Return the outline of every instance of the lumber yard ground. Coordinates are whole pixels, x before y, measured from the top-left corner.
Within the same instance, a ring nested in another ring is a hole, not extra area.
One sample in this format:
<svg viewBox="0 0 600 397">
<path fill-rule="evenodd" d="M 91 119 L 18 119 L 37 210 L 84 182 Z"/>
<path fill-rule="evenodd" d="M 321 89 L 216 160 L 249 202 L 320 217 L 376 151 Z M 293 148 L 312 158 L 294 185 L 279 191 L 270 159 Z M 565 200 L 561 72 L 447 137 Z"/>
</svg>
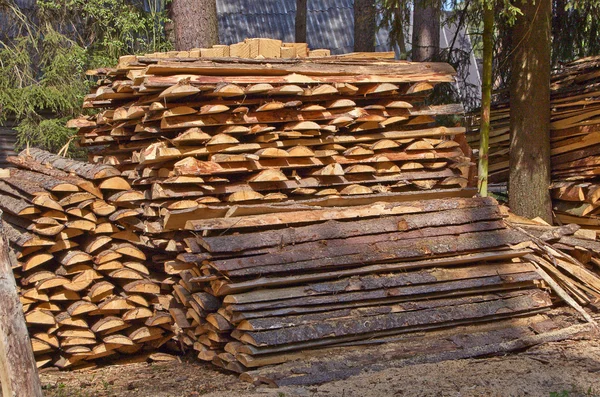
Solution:
<svg viewBox="0 0 600 397">
<path fill-rule="evenodd" d="M 238 396 L 242 397 L 333 396 L 351 397 L 355 396 L 374 397 L 397 396 L 550 396 L 555 397 L 600 396 L 600 340 L 585 339 L 544 344 L 516 354 L 478 359 L 457 360 L 431 364 L 424 364 L 372 373 L 366 373 L 344 380 L 317 386 L 279 389 L 257 388 L 239 380 L 237 376 L 220 372 L 192 358 L 172 362 L 110 366 L 89 371 L 62 372 L 52 369 L 41 373 L 46 396 L 59 397 L 74 396 L 173 397 L 177 396 L 188 397 L 202 396 L 219 397 Z"/>
</svg>

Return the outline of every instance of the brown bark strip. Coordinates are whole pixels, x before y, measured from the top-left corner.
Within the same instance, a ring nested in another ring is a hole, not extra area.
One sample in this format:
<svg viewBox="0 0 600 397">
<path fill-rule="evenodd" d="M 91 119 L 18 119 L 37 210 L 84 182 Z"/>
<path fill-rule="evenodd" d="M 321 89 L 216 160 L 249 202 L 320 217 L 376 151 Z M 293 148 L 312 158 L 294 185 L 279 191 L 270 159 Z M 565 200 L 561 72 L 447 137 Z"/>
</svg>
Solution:
<svg viewBox="0 0 600 397">
<path fill-rule="evenodd" d="M 405 260 L 420 258 L 457 254 L 483 250 L 499 247 L 526 241 L 526 237 L 519 233 L 506 230 L 487 231 L 476 233 L 467 233 L 456 236 L 443 236 L 430 238 L 425 242 L 421 240 L 416 247 L 414 241 L 402 241 L 379 243 L 374 244 L 367 252 L 294 262 L 260 266 L 262 260 L 271 262 L 271 258 L 253 259 L 253 264 L 249 267 L 227 271 L 226 274 L 232 277 L 237 276 L 252 276 L 294 271 L 306 272 L 321 269 L 357 266 L 379 262 Z"/>
<path fill-rule="evenodd" d="M 481 262 L 482 261 L 487 261 L 511 259 L 521 257 L 531 252 L 528 250 L 515 250 L 510 249 L 506 250 L 493 251 L 460 255 L 444 258 L 424 259 L 426 260 L 383 264 L 378 264 L 356 268 L 309 274 L 305 274 L 275 277 L 262 277 L 248 281 L 230 282 L 219 286 L 215 293 L 220 296 L 236 293 L 256 288 L 275 287 L 287 285 L 321 281 L 349 276 L 358 276 L 368 274 L 378 274 L 395 271 L 408 271 L 414 269 L 437 266 L 437 267 Z"/>
<path fill-rule="evenodd" d="M 547 293 L 534 289 L 529 296 L 523 296 L 511 297 L 483 303 L 466 303 L 441 308 L 425 309 L 417 312 L 395 313 L 370 317 L 368 322 L 356 322 L 348 319 L 325 321 L 314 324 L 261 332 L 248 332 L 244 334 L 244 341 L 256 346 L 276 345 L 323 338 L 329 338 L 353 334 L 353 335 L 428 324 L 441 324 L 448 322 L 465 319 L 473 319 L 483 317 L 492 317 L 499 312 L 518 314 L 529 310 L 551 306 L 551 300 Z"/>
<path fill-rule="evenodd" d="M 398 241 L 419 245 L 425 239 L 444 236 L 504 229 L 506 225 L 501 221 L 492 221 L 488 222 L 476 222 L 467 224 L 451 226 L 427 227 L 421 229 L 408 231 L 399 231 L 368 236 L 360 236 L 322 241 L 312 242 L 269 249 L 261 255 L 240 258 L 222 259 L 215 259 L 211 261 L 211 265 L 220 271 L 224 272 L 258 266 L 265 266 L 314 260 L 321 258 L 332 258 L 339 256 L 361 254 L 377 247 L 381 244 L 394 244 Z"/>
<path fill-rule="evenodd" d="M 274 301 L 256 302 L 230 305 L 227 310 L 231 312 L 241 311 L 266 310 L 279 309 L 297 306 L 315 306 L 356 302 L 362 302 L 383 300 L 392 298 L 409 297 L 415 301 L 418 295 L 424 298 L 427 294 L 433 297 L 459 290 L 465 291 L 482 288 L 497 287 L 510 288 L 511 283 L 523 283 L 532 285 L 528 282 L 542 279 L 536 272 L 526 272 L 505 277 L 497 275 L 471 279 L 445 281 L 437 283 L 394 287 L 372 290 L 340 293 L 336 295 L 313 296 L 309 295 Z"/>
<path fill-rule="evenodd" d="M 334 207 L 322 210 L 291 212 L 286 213 L 216 219 L 197 221 L 188 221 L 185 229 L 194 230 L 213 230 L 286 224 L 287 225 L 341 219 L 347 219 L 359 217 L 372 217 L 386 215 L 395 215 L 434 211 L 434 210 L 458 208 L 460 203 L 471 199 L 458 199 L 432 199 L 420 202 L 413 202 L 409 201 L 392 203 L 376 202 L 369 205 L 356 206 L 349 208 L 338 208 Z M 165 219 L 165 227 L 169 228 L 169 220 L 168 215 Z"/>
<path fill-rule="evenodd" d="M 331 221 L 315 225 L 293 228 L 288 228 L 278 231 L 263 231 L 244 234 L 242 239 L 240 235 L 233 236 L 197 237 L 198 242 L 210 252 L 215 253 L 238 252 L 246 250 L 278 246 L 282 247 L 292 244 L 357 236 L 416 229 L 420 228 L 462 223 L 466 220 L 464 216 L 468 214 L 469 221 L 495 218 L 481 218 L 487 216 L 493 217 L 500 213 L 491 199 L 474 199 L 464 203 L 465 207 L 437 212 L 433 214 L 421 214 L 387 217 L 380 219 L 372 219 L 349 222 Z M 470 205 L 478 207 L 472 209 Z"/>
</svg>

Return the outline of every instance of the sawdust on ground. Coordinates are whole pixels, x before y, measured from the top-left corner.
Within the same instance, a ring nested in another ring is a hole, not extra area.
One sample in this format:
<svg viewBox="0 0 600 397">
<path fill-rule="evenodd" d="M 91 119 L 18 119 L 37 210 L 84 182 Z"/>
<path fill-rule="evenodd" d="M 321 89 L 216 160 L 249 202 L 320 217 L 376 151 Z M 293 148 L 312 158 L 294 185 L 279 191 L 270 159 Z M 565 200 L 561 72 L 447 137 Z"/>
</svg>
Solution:
<svg viewBox="0 0 600 397">
<path fill-rule="evenodd" d="M 116 396 L 131 397 L 151 396 L 156 397 L 194 397 L 198 396 L 217 397 L 286 397 L 290 396 L 329 397 L 444 396 L 548 396 L 557 397 L 600 396 L 600 340 L 580 340 L 545 344 L 517 354 L 495 357 L 449 361 L 432 364 L 424 364 L 372 373 L 366 373 L 343 380 L 318 386 L 292 387 L 273 389 L 253 386 L 238 380 L 236 376 L 218 371 L 209 366 L 190 359 L 162 363 L 109 366 L 93 370 L 73 372 L 45 371 L 41 375 L 46 395 L 52 397 Z"/>
</svg>

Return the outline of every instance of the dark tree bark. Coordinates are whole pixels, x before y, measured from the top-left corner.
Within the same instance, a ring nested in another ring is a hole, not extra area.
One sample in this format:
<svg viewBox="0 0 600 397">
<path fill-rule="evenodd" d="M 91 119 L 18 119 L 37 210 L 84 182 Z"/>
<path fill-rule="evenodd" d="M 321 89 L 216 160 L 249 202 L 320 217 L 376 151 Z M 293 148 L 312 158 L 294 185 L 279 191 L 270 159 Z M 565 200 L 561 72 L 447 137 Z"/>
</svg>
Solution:
<svg viewBox="0 0 600 397">
<path fill-rule="evenodd" d="M 440 40 L 440 26 L 441 4 L 441 0 L 414 0 L 413 22 L 412 45 L 412 60 L 418 62 L 437 60 L 439 56 Z"/>
<path fill-rule="evenodd" d="M 375 52 L 376 21 L 376 9 L 374 0 L 354 0 L 354 52 Z"/>
<path fill-rule="evenodd" d="M 194 48 L 209 48 L 219 43 L 218 32 L 218 23 L 216 5 L 216 0 L 173 0 L 171 8 L 171 16 L 174 25 L 175 41 L 175 48 L 180 51 L 185 51 Z"/>
<path fill-rule="evenodd" d="M 402 14 L 401 5 L 397 5 L 394 11 L 395 18 L 397 22 L 398 26 L 396 30 L 397 34 L 394 41 L 399 47 L 400 53 L 400 59 L 406 59 L 407 55 L 406 40 L 404 32 L 404 23 L 403 25 L 404 18 L 402 18 Z"/>
<path fill-rule="evenodd" d="M 300 43 L 307 43 L 307 0 L 296 0 L 297 9 L 296 7 L 295 26 L 295 42 Z"/>
<path fill-rule="evenodd" d="M 549 133 L 550 111 L 550 70 L 551 0 L 539 0 L 534 3 L 526 0 L 519 0 L 514 4 L 522 10 L 523 15 L 518 17 L 513 32 L 513 42 L 518 46 L 513 50 L 510 89 L 511 114 L 510 121 L 511 138 L 510 146 L 509 203 L 511 208 L 516 214 L 531 218 L 538 216 L 549 222 L 551 221 L 551 202 L 549 190 L 550 180 L 550 146 Z"/>
</svg>

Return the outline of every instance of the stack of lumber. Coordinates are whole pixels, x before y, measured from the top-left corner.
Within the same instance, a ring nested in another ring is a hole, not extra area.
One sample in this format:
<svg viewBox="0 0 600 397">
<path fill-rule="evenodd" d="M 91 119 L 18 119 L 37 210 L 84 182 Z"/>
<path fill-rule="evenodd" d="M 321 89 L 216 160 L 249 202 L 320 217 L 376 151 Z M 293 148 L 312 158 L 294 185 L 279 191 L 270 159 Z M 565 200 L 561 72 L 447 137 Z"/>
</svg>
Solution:
<svg viewBox="0 0 600 397">
<path fill-rule="evenodd" d="M 600 194 L 600 160 L 600 57 L 582 59 L 568 64 L 553 75 L 551 81 L 551 122 L 550 127 L 552 174 L 551 194 L 554 201 L 554 210 L 557 222 L 565 224 L 576 223 L 591 229 L 600 230 L 600 218 L 598 214 Z M 490 135 L 489 170 L 489 179 L 491 183 L 506 183 L 508 176 L 510 107 L 507 101 L 494 106 L 491 113 L 492 127 Z M 473 148 L 478 148 L 479 144 L 478 126 L 476 124 L 468 139 Z"/>
<path fill-rule="evenodd" d="M 276 218 L 260 217 L 253 226 L 245 222 L 251 218 L 224 220 L 215 236 L 197 236 L 186 240 L 189 252 L 178 256 L 179 261 L 198 264 L 188 271 L 201 275 L 186 278 L 183 302 L 200 324 L 195 329 L 197 341 L 194 346 L 200 359 L 242 374 L 242 379 L 255 383 L 290 384 L 331 380 L 342 374 L 325 374 L 315 378 L 314 367 L 304 377 L 298 367 L 317 357 L 335 357 L 336 362 L 352 352 L 360 356 L 355 369 L 375 363 L 381 357 L 372 355 L 384 347 L 370 348 L 375 345 L 408 340 L 403 348 L 416 356 L 430 352 L 425 341 L 453 337 L 461 325 L 468 324 L 467 331 L 482 339 L 464 342 L 491 344 L 511 340 L 525 328 L 532 330 L 554 325 L 544 313 L 554 305 L 544 285 L 576 295 L 579 304 L 586 305 L 600 299 L 600 278 L 572 257 L 558 250 L 549 254 L 541 249 L 546 243 L 505 223 L 499 205 L 490 198 L 445 198 L 380 204 L 388 216 L 382 217 L 376 212 L 353 219 L 326 220 L 313 218 L 314 211 L 305 212 L 302 226 L 280 228 Z M 188 227 L 200 232 L 216 225 L 212 220 L 197 220 L 189 222 Z M 268 367 L 280 364 L 291 365 L 293 369 L 284 371 L 282 367 Z M 590 242 L 589 249 L 598 250 L 600 243 Z M 571 238 L 571 244 L 586 244 L 577 238 Z M 353 348 L 366 345 L 360 354 Z"/>
<path fill-rule="evenodd" d="M 96 115 L 72 120 L 69 125 L 77 128 L 81 146 L 91 149 L 91 162 L 114 165 L 130 182 L 134 190 L 112 198 L 117 203 L 137 203 L 148 209 L 130 222 L 153 234 L 172 232 L 183 228 L 188 220 L 290 211 L 335 205 L 345 206 L 376 201 L 379 195 L 390 197 L 408 192 L 458 190 L 468 184 L 469 160 L 454 137 L 464 135 L 464 128 L 435 126 L 435 116 L 462 112 L 459 105 L 428 106 L 423 103 L 435 83 L 452 81 L 454 71 L 446 64 L 418 64 L 396 61 L 334 57 L 294 60 L 239 60 L 231 59 L 189 61 L 138 57 L 135 61 L 121 62 L 119 68 L 96 70 L 95 74 L 102 77 L 94 93 L 87 95 L 84 106 L 105 109 Z"/>
<path fill-rule="evenodd" d="M 201 58 L 224 58 L 228 57 L 249 59 L 284 58 L 290 58 L 323 57 L 330 55 L 330 50 L 326 49 L 318 49 L 310 50 L 307 43 L 285 43 L 280 40 L 265 38 L 252 38 L 230 45 L 215 45 L 210 48 L 194 48 L 188 51 L 174 51 L 145 54 L 145 57 L 156 58 L 180 58 L 184 59 Z M 393 52 L 377 54 L 381 57 L 394 58 L 395 56 Z M 344 56 L 360 56 L 362 53 L 351 53 Z M 122 58 L 122 60 L 135 59 L 134 55 Z"/>
<path fill-rule="evenodd" d="M 153 351 L 173 338 L 171 314 L 162 307 L 170 300 L 168 277 L 160 273 L 148 258 L 148 251 L 127 241 L 127 233 L 119 220 L 119 210 L 107 198 L 130 189 L 129 183 L 120 176 L 120 172 L 112 166 L 89 164 L 60 157 L 38 149 L 31 149 L 9 160 L 15 168 L 10 169 L 9 175 L 0 179 L 0 209 L 4 212 L 3 221 L 5 231 L 15 254 L 14 271 L 20 290 L 20 295 L 38 366 L 47 364 L 65 368 L 90 364 L 104 357 L 139 352 L 149 349 Z"/>
<path fill-rule="evenodd" d="M 204 359 L 214 360 L 213 352 L 222 349 L 230 336 L 210 324 L 221 319 L 215 315 L 220 306 L 220 297 L 194 279 L 206 276 L 197 264 L 212 256 L 194 240 L 198 230 L 204 236 L 245 231 L 278 229 L 332 220 L 342 221 L 401 214 L 404 209 L 397 202 L 472 196 L 473 192 L 466 189 L 471 165 L 460 144 L 464 128 L 436 126 L 435 116 L 462 112 L 458 105 L 429 106 L 424 103 L 435 84 L 453 81 L 453 68 L 443 64 L 418 64 L 394 61 L 371 54 L 366 58 L 356 54 L 352 56 L 285 60 L 242 60 L 229 58 L 200 60 L 178 58 L 124 57 L 116 69 L 100 69 L 92 73 L 100 78 L 98 86 L 85 100 L 84 107 L 102 109 L 97 115 L 77 118 L 68 125 L 78 128 L 79 144 L 89 149 L 91 162 L 113 165 L 129 180 L 132 189 L 111 195 L 110 202 L 123 209 L 121 220 L 132 237 L 144 233 L 152 246 L 162 250 L 154 262 L 164 266 L 164 272 L 178 280 L 172 287 L 176 302 L 188 308 L 186 314 L 175 316 L 181 345 L 197 348 Z"/>
<path fill-rule="evenodd" d="M 559 326 L 545 314 L 553 305 L 548 285 L 578 310 L 600 296 L 596 285 L 587 289 L 579 287 L 591 273 L 561 271 L 526 233 L 507 226 L 495 200 L 472 197 L 469 150 L 464 140 L 464 128 L 437 126 L 436 116 L 462 112 L 460 105 L 429 106 L 425 102 L 435 84 L 453 81 L 454 70 L 447 65 L 394 61 L 373 54 L 336 57 L 285 59 L 184 58 L 173 54 L 165 56 L 123 57 L 116 68 L 95 70 L 99 85 L 85 99 L 84 107 L 98 109 L 98 114 L 72 120 L 68 125 L 78 129 L 79 144 L 90 149 L 90 162 L 116 167 L 132 188 L 112 195 L 109 202 L 122 209 L 119 221 L 132 240 L 143 235 L 143 244 L 159 250 L 152 260 L 170 277 L 173 298 L 167 307 L 172 314 L 178 342 L 184 349 L 196 349 L 199 358 L 240 374 L 253 383 L 319 382 L 314 366 L 305 371 L 293 366 L 324 356 L 353 357 L 366 369 L 388 342 L 408 341 L 401 350 L 415 344 L 412 355 L 426 355 L 428 349 L 454 348 L 429 345 L 424 341 L 455 337 L 460 330 L 473 333 L 465 345 L 500 344 L 534 332 L 539 333 Z M 573 284 L 582 292 L 578 302 L 568 297 Z M 561 258 L 572 265 L 574 260 L 565 254 Z M 345 372 L 334 368 L 333 379 Z M 363 345 L 362 355 L 353 350 Z"/>
</svg>

